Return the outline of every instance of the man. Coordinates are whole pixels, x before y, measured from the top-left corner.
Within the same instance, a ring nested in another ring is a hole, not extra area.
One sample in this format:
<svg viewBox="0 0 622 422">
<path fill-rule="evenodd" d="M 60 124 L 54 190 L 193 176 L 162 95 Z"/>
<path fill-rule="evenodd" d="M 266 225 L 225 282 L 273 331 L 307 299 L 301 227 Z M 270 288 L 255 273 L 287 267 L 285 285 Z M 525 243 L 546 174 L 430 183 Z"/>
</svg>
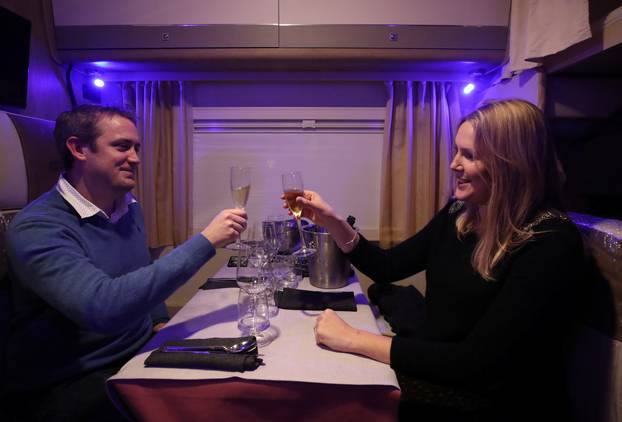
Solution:
<svg viewBox="0 0 622 422">
<path fill-rule="evenodd" d="M 58 116 L 54 133 L 56 142 L 63 156 L 65 170 L 55 187 L 22 210 L 14 219 L 7 234 L 14 302 L 14 310 L 7 352 L 7 386 L 28 401 L 18 412 L 30 415 L 27 420 L 110 420 L 117 417 L 105 394 L 104 381 L 132 356 L 167 319 L 164 300 L 188 279 L 215 254 L 215 249 L 235 240 L 246 227 L 246 215 L 243 210 L 231 209 L 220 212 L 204 230 L 159 260 L 152 262 L 148 251 L 140 207 L 129 192 L 135 187 L 140 139 L 131 115 L 115 108 L 84 105 Z"/>
</svg>

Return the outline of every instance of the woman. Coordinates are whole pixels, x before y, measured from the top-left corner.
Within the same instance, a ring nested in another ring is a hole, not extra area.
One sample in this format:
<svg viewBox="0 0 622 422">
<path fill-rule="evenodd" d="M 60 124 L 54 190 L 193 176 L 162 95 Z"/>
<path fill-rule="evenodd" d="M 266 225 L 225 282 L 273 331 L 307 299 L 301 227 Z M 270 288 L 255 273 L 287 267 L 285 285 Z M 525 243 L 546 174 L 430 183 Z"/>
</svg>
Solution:
<svg viewBox="0 0 622 422">
<path fill-rule="evenodd" d="M 451 165 L 456 180 L 454 198 L 418 233 L 391 249 L 383 250 L 374 246 L 350 227 L 317 193 L 308 190 L 298 201 L 304 208 L 303 215 L 329 230 L 338 245 L 356 267 L 376 282 L 370 289 L 370 297 L 386 315 L 396 333 L 395 337 L 377 335 L 348 326 L 334 311 L 327 310 L 316 319 L 315 334 L 317 343 L 338 351 L 360 354 L 389 364 L 396 370 L 403 390 L 400 417 L 413 416 L 435 420 L 567 420 L 568 402 L 565 394 L 564 363 L 565 350 L 571 330 L 583 260 L 583 252 L 580 235 L 572 223 L 560 210 L 559 190 L 562 177 L 553 144 L 547 137 L 543 113 L 536 107 L 523 100 L 508 100 L 487 104 L 464 118 L 455 137 L 456 152 Z M 427 283 L 425 301 L 411 289 L 386 285 L 425 270 Z"/>
</svg>

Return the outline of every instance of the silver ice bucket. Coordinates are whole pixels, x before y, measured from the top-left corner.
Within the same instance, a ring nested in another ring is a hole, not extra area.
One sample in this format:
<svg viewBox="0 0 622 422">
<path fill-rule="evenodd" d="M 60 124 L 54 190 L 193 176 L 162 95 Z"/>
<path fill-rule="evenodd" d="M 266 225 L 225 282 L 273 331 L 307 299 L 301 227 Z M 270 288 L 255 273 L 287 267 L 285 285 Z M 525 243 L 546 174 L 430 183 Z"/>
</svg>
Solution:
<svg viewBox="0 0 622 422">
<path fill-rule="evenodd" d="M 285 241 L 280 245 L 278 253 L 283 254 L 290 254 L 300 248 L 300 237 L 295 219 L 285 216 L 271 217 L 266 221 L 262 221 L 263 234 L 266 239 L 269 235 L 266 227 L 270 224 L 274 224 L 276 232 L 284 234 L 282 238 Z"/>
<path fill-rule="evenodd" d="M 319 288 L 332 289 L 344 287 L 347 283 L 351 268 L 349 262 L 343 253 L 338 247 L 327 230 L 319 226 L 311 224 L 303 228 L 303 235 L 308 246 L 317 250 L 317 253 L 308 258 L 309 277 L 311 284 Z"/>
</svg>

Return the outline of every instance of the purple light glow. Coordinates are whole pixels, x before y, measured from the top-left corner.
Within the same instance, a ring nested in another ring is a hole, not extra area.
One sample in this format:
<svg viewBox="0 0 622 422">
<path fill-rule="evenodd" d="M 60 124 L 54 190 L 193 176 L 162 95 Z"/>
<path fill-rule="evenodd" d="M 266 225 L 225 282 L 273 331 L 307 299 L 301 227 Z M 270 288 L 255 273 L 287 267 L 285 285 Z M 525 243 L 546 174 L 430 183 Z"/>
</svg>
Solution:
<svg viewBox="0 0 622 422">
<path fill-rule="evenodd" d="M 463 89 L 463 93 L 466 95 L 468 95 L 475 89 L 475 85 L 472 83 L 468 83 Z"/>
<path fill-rule="evenodd" d="M 95 61 L 97 62 L 92 62 L 92 66 L 93 65 L 99 68 L 108 68 L 111 64 L 111 62 L 107 61 Z"/>
<path fill-rule="evenodd" d="M 93 78 L 93 83 L 96 87 L 101 88 L 103 88 L 105 86 L 105 82 L 100 78 L 95 78 L 94 80 Z"/>
</svg>

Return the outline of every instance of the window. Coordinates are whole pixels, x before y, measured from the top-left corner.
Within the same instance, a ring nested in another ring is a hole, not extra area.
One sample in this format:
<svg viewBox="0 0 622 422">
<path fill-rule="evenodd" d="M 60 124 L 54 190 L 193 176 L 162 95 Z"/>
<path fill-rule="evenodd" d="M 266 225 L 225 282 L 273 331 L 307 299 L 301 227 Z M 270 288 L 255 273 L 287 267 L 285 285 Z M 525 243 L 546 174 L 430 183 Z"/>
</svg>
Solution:
<svg viewBox="0 0 622 422">
<path fill-rule="evenodd" d="M 229 167 L 233 165 L 253 167 L 251 191 L 247 207 L 250 221 L 258 221 L 269 215 L 286 213 L 281 207 L 281 173 L 288 171 L 298 170 L 302 172 L 306 188 L 318 191 L 344 217 L 350 214 L 357 218 L 357 227 L 371 239 L 378 239 L 382 150 L 385 111 L 383 107 L 194 107 L 194 149 L 193 223 L 195 231 L 201 230 L 221 209 L 233 207 L 229 189 Z"/>
</svg>

